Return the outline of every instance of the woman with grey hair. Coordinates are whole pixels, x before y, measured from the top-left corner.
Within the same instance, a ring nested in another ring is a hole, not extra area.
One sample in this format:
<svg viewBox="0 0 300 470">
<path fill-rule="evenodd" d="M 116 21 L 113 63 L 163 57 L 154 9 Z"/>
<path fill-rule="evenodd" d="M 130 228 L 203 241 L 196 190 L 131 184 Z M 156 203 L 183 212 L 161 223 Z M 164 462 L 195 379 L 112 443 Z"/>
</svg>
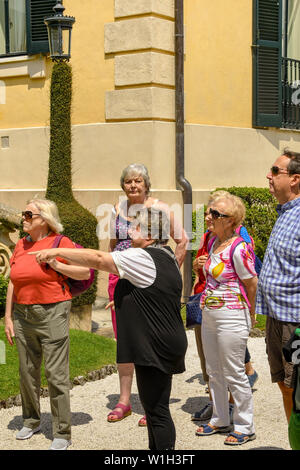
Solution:
<svg viewBox="0 0 300 470">
<path fill-rule="evenodd" d="M 162 210 L 168 215 L 170 235 L 176 243 L 175 253 L 179 266 L 182 265 L 186 252 L 186 245 L 188 240 L 183 229 L 165 203 L 153 198 L 150 194 L 151 183 L 147 168 L 143 164 L 135 163 L 126 167 L 122 172 L 120 180 L 120 184 L 127 198 L 114 206 L 111 219 L 111 237 L 109 247 L 110 252 L 124 251 L 131 247 L 131 241 L 128 230 L 137 213 L 146 208 L 154 207 Z M 118 365 L 118 369 L 120 384 L 120 397 L 118 402 L 113 411 L 109 413 L 107 418 L 109 422 L 118 422 L 131 414 L 130 396 L 134 371 L 134 367 L 133 363 L 124 363 Z M 111 304 L 113 303 L 115 288 L 119 279 L 118 275 L 111 273 L 109 277 L 108 293 Z M 117 330 L 115 309 L 111 306 L 112 322 L 115 336 L 117 340 Z M 144 415 L 139 421 L 139 426 L 146 426 L 146 419 Z"/>
<path fill-rule="evenodd" d="M 63 230 L 60 220 L 57 207 L 53 201 L 35 198 L 29 201 L 22 215 L 23 229 L 28 235 L 18 241 L 10 261 L 11 267 L 10 280 L 7 293 L 5 320 L 5 331 L 8 342 L 13 346 L 15 338 L 18 351 L 20 367 L 20 390 L 22 402 L 23 428 L 16 434 L 16 439 L 23 440 L 31 438 L 33 434 L 39 431 L 41 418 L 39 397 L 40 387 L 40 371 L 43 355 L 45 366 L 45 373 L 48 383 L 53 425 L 53 440 L 50 450 L 65 450 L 71 444 L 71 419 L 69 389 L 69 317 L 72 296 L 67 281 L 68 277 L 79 280 L 88 279 L 91 273 L 86 267 L 73 266 L 61 259 L 53 258 L 47 266 L 38 264 L 34 257 L 28 256 L 29 251 L 51 248 L 58 233 Z M 59 244 L 62 247 L 75 249 L 74 243 L 64 236 Z"/>
<path fill-rule="evenodd" d="M 150 450 L 170 450 L 175 448 L 176 433 L 169 406 L 173 374 L 181 373 L 185 370 L 184 359 L 187 346 L 187 340 L 180 312 L 180 303 L 182 287 L 182 279 L 177 261 L 171 249 L 165 246 L 168 238 L 168 216 L 153 208 L 147 208 L 140 212 L 137 222 L 129 228 L 132 246 L 126 250 L 109 253 L 88 249 L 73 250 L 62 248 L 34 252 L 38 263 L 50 262 L 57 256 L 77 265 L 88 267 L 116 274 L 120 278 L 115 291 L 115 302 L 117 318 L 117 364 L 134 363 L 136 373 L 139 395 L 146 414 Z"/>
</svg>

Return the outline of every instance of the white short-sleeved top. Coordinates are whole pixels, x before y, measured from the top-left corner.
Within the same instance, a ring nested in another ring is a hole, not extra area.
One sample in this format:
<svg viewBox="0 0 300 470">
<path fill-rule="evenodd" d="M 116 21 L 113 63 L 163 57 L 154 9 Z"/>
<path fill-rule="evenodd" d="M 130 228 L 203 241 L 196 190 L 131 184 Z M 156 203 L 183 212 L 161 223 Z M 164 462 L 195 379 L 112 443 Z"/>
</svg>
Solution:
<svg viewBox="0 0 300 470">
<path fill-rule="evenodd" d="M 154 282 L 156 278 L 156 267 L 151 255 L 141 248 L 130 248 L 124 251 L 117 251 L 110 253 L 118 270 L 121 279 L 126 279 L 139 288 L 145 288 L 151 286 Z"/>
</svg>

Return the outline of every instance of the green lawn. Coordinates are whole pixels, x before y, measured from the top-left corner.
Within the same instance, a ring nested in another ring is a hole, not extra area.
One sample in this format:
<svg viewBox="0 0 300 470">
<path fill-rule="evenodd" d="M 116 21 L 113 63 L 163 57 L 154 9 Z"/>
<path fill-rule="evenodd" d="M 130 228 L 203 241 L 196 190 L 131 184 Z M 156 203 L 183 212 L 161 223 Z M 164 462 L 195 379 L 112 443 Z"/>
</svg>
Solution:
<svg viewBox="0 0 300 470">
<path fill-rule="evenodd" d="M 258 323 L 254 326 L 257 328 L 261 330 L 265 330 L 266 320 L 266 315 L 261 315 L 257 314 L 256 319 Z"/>
<path fill-rule="evenodd" d="M 85 375 L 90 371 L 96 370 L 106 365 L 115 363 L 116 357 L 116 344 L 114 340 L 87 332 L 79 330 L 70 330 L 70 378 L 72 379 L 77 376 Z M 19 383 L 18 358 L 16 346 L 11 347 L 5 339 L 4 326 L 0 324 L 0 340 L 4 341 L 6 353 L 6 364 L 0 364 L 0 400 L 19 394 Z M 47 384 L 42 367 L 42 386 L 47 386 Z"/>
</svg>

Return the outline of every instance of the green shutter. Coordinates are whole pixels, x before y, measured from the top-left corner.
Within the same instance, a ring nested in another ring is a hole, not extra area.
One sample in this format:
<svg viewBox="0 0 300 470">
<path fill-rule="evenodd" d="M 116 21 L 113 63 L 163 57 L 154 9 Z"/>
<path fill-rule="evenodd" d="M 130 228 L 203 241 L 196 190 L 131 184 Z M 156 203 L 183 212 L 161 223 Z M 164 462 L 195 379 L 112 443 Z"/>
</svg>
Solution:
<svg viewBox="0 0 300 470">
<path fill-rule="evenodd" d="M 254 0 L 254 19 L 253 42 L 253 125 L 263 127 L 281 127 L 282 123 L 282 99 L 281 76 L 282 48 L 282 0 Z"/>
<path fill-rule="evenodd" d="M 53 8 L 57 2 L 56 0 L 26 0 L 26 11 L 27 19 L 26 17 L 27 31 L 27 48 L 28 54 L 45 53 L 49 52 L 48 36 L 47 31 L 46 25 L 44 23 L 44 17 L 54 14 Z"/>
</svg>

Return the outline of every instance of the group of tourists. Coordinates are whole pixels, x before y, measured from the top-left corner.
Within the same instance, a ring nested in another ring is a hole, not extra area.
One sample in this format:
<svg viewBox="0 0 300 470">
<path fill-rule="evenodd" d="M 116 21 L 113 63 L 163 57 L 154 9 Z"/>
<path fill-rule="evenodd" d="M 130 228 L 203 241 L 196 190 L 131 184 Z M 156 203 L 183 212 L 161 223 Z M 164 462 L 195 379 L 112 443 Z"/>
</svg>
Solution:
<svg viewBox="0 0 300 470">
<path fill-rule="evenodd" d="M 20 388 L 22 401 L 23 427 L 16 435 L 17 440 L 27 439 L 40 430 L 40 369 L 43 356 L 49 389 L 53 429 L 52 450 L 66 450 L 71 443 L 71 417 L 69 391 L 69 317 L 72 295 L 68 279 L 88 280 L 92 268 L 110 273 L 108 291 L 111 304 L 112 322 L 117 345 L 117 360 L 120 388 L 119 401 L 106 419 L 110 422 L 118 422 L 131 414 L 130 398 L 134 371 L 144 415 L 138 422 L 138 426 L 147 426 L 150 450 L 171 450 L 175 448 L 176 433 L 169 406 L 173 375 L 184 372 L 187 339 L 181 314 L 182 281 L 180 269 L 185 257 L 188 239 L 184 230 L 166 204 L 150 196 L 150 178 L 144 164 L 132 164 L 122 171 L 121 185 L 127 199 L 114 206 L 111 219 L 111 236 L 108 252 L 76 247 L 68 237 L 62 237 L 58 247 L 53 247 L 57 235 L 63 231 L 56 205 L 52 201 L 37 198 L 30 200 L 22 213 L 24 231 L 29 234 L 18 241 L 11 259 L 11 274 L 7 295 L 5 319 L 5 333 L 10 344 L 17 343 L 20 365 Z M 225 445 L 240 445 L 255 439 L 252 389 L 258 373 L 252 367 L 247 342 L 250 330 L 256 324 L 256 314 L 267 315 L 266 342 L 272 381 L 277 382 L 282 393 L 286 417 L 289 422 L 293 406 L 293 364 L 285 360 L 282 348 L 300 324 L 300 154 L 286 149 L 276 160 L 267 175 L 270 191 L 278 201 L 278 217 L 271 234 L 259 277 L 256 270 L 253 240 L 242 225 L 245 215 L 245 207 L 241 199 L 224 191 L 217 191 L 209 199 L 205 216 L 207 229 L 202 239 L 193 267 L 197 276 L 193 291 L 201 293 L 202 324 L 195 331 L 202 372 L 208 387 L 210 401 L 206 407 L 192 415 L 192 420 L 205 421 L 196 431 L 197 437 L 226 432 Z M 176 247 L 174 253 L 168 245 L 169 238 L 173 239 Z"/>
</svg>

